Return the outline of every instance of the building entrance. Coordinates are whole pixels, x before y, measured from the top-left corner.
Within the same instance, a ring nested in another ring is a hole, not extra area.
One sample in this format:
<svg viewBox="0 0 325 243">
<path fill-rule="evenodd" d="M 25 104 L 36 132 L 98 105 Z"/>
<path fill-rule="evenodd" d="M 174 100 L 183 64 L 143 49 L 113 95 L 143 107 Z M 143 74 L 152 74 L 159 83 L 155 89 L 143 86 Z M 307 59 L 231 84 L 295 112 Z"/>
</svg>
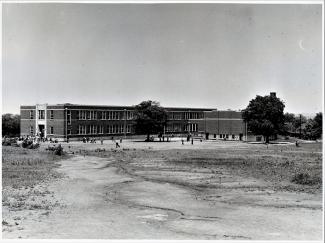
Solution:
<svg viewBox="0 0 325 243">
<path fill-rule="evenodd" d="M 44 137 L 44 133 L 45 125 L 38 125 L 40 136 L 42 139 Z"/>
</svg>

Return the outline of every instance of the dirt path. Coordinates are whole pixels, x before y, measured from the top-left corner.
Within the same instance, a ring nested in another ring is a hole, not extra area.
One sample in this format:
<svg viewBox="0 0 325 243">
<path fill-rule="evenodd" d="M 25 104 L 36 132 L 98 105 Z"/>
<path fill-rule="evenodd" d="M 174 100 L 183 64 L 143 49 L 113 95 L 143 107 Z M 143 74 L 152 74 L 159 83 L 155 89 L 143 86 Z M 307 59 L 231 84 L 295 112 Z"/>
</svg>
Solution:
<svg viewBox="0 0 325 243">
<path fill-rule="evenodd" d="M 188 187 L 156 180 L 145 179 L 135 174 L 125 173 L 116 162 L 106 158 L 75 156 L 68 160 L 61 161 L 62 165 L 59 169 L 66 177 L 49 185 L 48 190 L 54 193 L 55 199 L 59 201 L 61 206 L 48 213 L 27 216 L 21 223 L 21 229 L 3 232 L 3 238 L 67 238 L 128 239 L 203 239 L 280 240 L 320 240 L 322 236 L 322 211 L 319 199 L 307 194 L 287 193 L 252 190 L 244 190 L 236 188 L 223 188 L 198 192 Z"/>
</svg>

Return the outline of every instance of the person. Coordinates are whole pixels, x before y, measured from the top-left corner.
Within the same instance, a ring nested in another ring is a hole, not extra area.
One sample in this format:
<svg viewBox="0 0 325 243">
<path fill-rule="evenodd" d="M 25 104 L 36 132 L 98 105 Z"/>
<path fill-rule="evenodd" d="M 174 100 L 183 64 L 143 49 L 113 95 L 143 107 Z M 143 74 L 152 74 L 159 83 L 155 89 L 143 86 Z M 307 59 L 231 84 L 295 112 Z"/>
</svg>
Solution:
<svg viewBox="0 0 325 243">
<path fill-rule="evenodd" d="M 295 143 L 296 147 L 299 147 L 299 144 L 297 140 L 296 141 Z"/>
<path fill-rule="evenodd" d="M 193 145 L 193 137 L 191 140 L 191 144 Z"/>
<path fill-rule="evenodd" d="M 89 138 L 88 136 L 86 139 L 87 143 L 88 143 L 90 139 Z"/>
<path fill-rule="evenodd" d="M 120 146 L 118 142 L 116 142 L 116 148 L 120 148 Z"/>
<path fill-rule="evenodd" d="M 102 146 L 103 144 L 103 138 L 102 137 L 100 138 L 101 144 Z"/>
<path fill-rule="evenodd" d="M 120 143 L 122 143 L 122 138 L 120 138 Z"/>
<path fill-rule="evenodd" d="M 184 145 L 184 140 L 182 138 L 181 142 L 182 140 L 182 145 Z"/>
</svg>

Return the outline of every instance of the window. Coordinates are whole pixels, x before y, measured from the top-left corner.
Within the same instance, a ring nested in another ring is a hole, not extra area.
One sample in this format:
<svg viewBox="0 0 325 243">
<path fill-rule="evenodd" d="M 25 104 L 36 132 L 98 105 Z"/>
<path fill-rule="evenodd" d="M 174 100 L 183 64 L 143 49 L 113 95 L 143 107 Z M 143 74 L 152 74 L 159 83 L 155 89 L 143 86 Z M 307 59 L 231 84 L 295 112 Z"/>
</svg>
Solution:
<svg viewBox="0 0 325 243">
<path fill-rule="evenodd" d="M 96 125 L 92 125 L 92 134 L 97 134 L 97 126 Z"/>
<path fill-rule="evenodd" d="M 133 111 L 127 111 L 127 120 L 132 120 L 133 119 L 134 115 Z"/>
<path fill-rule="evenodd" d="M 100 125 L 98 130 L 100 131 L 97 133 L 102 134 L 104 133 L 104 131 L 103 126 L 101 125 Z"/>
<path fill-rule="evenodd" d="M 196 131 L 197 131 L 198 125 L 196 124 L 188 124 L 188 127 L 186 131 L 191 131 L 189 132 Z"/>
<path fill-rule="evenodd" d="M 86 119 L 89 120 L 90 120 L 90 111 L 86 111 Z"/>
<path fill-rule="evenodd" d="M 78 113 L 78 119 L 81 120 L 85 120 L 86 118 L 86 111 L 82 110 L 79 110 Z"/>
<path fill-rule="evenodd" d="M 127 127 L 127 132 L 126 130 L 127 133 L 131 133 L 131 124 L 128 124 Z"/>
<path fill-rule="evenodd" d="M 78 130 L 78 134 L 86 134 L 86 126 L 84 125 L 79 125 Z"/>
<path fill-rule="evenodd" d="M 54 119 L 54 111 L 52 110 L 50 110 L 50 119 Z"/>
<path fill-rule="evenodd" d="M 67 125 L 71 125 L 71 110 L 67 110 Z"/>
<path fill-rule="evenodd" d="M 52 125 L 50 128 L 50 134 L 54 134 L 54 127 Z"/>
<path fill-rule="evenodd" d="M 96 120 L 97 118 L 97 111 L 88 111 L 89 113 L 89 118 L 88 116 L 87 114 L 87 119 L 92 120 Z"/>
<path fill-rule="evenodd" d="M 38 119 L 42 120 L 45 119 L 45 110 L 38 110 Z"/>
<path fill-rule="evenodd" d="M 30 126 L 30 134 L 33 135 L 34 131 L 33 126 Z"/>
<path fill-rule="evenodd" d="M 30 110 L 30 119 L 34 119 L 34 111 L 32 110 Z"/>
<path fill-rule="evenodd" d="M 102 120 L 106 120 L 106 111 L 102 111 L 101 114 L 102 114 L 101 118 Z"/>
</svg>

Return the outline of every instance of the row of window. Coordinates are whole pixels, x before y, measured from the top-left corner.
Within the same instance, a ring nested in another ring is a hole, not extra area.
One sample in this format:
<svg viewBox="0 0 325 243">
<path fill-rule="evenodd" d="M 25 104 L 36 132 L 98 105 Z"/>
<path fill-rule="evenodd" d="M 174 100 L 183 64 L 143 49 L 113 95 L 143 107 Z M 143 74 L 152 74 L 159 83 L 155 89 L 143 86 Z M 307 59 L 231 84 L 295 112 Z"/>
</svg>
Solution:
<svg viewBox="0 0 325 243">
<path fill-rule="evenodd" d="M 43 120 L 45 119 L 45 110 L 38 110 L 38 119 Z M 34 119 L 34 110 L 30 110 L 30 119 Z"/>
<path fill-rule="evenodd" d="M 38 119 L 40 120 L 44 120 L 45 118 L 45 110 L 38 110 Z M 30 119 L 34 119 L 34 110 L 30 110 L 30 114 L 29 112 L 30 116 L 29 114 Z M 54 119 L 54 112 L 53 110 L 49 110 L 50 114 L 50 119 Z"/>
<path fill-rule="evenodd" d="M 198 119 L 203 118 L 203 113 L 193 112 L 185 112 L 185 119 Z"/>
<path fill-rule="evenodd" d="M 203 113 L 193 112 L 169 112 L 168 117 L 169 120 L 178 120 L 187 119 L 185 120 L 190 119 L 198 119 L 203 118 Z"/>
<path fill-rule="evenodd" d="M 124 112 L 118 111 L 101 111 L 83 110 L 79 110 L 78 113 L 78 118 L 76 119 L 83 120 L 98 120 L 96 119 L 105 120 L 118 120 L 125 119 L 123 113 L 124 115 Z M 131 111 L 125 111 L 126 119 L 129 120 L 133 119 L 133 112 Z"/>
<path fill-rule="evenodd" d="M 105 120 L 117 120 L 124 119 L 124 112 L 118 111 L 105 111 L 83 110 L 79 110 L 77 119 L 82 120 L 98 120 L 96 119 Z M 170 120 L 194 119 L 199 119 L 203 117 L 203 113 L 193 112 L 170 112 L 168 116 Z M 42 120 L 45 119 L 45 110 L 38 110 L 38 119 Z M 134 116 L 133 111 L 126 111 L 126 119 L 128 120 L 132 120 Z M 68 123 L 71 122 L 71 110 L 68 110 L 67 113 Z M 54 112 L 53 110 L 49 110 L 50 114 L 50 119 L 54 119 Z M 30 110 L 30 119 L 34 119 L 34 110 Z"/>
<path fill-rule="evenodd" d="M 198 131 L 198 124 L 196 124 L 190 123 L 192 124 L 187 124 L 185 127 L 185 131 L 191 132 L 195 132 Z"/>
<path fill-rule="evenodd" d="M 104 134 L 104 128 L 102 125 L 96 126 L 98 125 L 79 125 L 78 130 L 78 134 L 82 135 L 89 134 Z M 120 124 L 113 124 L 107 126 L 107 134 L 111 134 L 124 133 L 124 125 Z M 131 133 L 131 126 L 133 125 L 128 124 L 126 127 L 126 133 Z"/>
<path fill-rule="evenodd" d="M 184 131 L 191 132 L 197 132 L 198 130 L 198 124 L 191 123 L 189 124 L 184 125 L 180 124 L 173 124 L 167 125 L 166 130 L 166 132 L 180 132 Z"/>
</svg>

